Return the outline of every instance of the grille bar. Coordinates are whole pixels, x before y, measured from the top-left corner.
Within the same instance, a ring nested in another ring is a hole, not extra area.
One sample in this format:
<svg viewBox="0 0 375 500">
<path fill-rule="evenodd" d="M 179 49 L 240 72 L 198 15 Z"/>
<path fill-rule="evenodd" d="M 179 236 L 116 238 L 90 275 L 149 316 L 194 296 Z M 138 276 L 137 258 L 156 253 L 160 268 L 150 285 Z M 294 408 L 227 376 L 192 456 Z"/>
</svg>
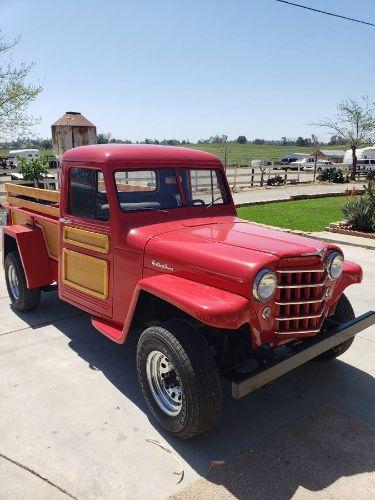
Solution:
<svg viewBox="0 0 375 500">
<path fill-rule="evenodd" d="M 313 333 L 317 333 L 319 332 L 321 328 L 317 328 L 319 329 L 298 330 L 292 331 L 288 330 L 284 331 L 276 331 L 275 333 L 278 335 L 297 335 Z"/>
<path fill-rule="evenodd" d="M 277 270 L 276 272 L 281 274 L 285 274 L 304 273 L 321 273 L 325 271 L 325 268 L 321 268 L 323 269 L 312 269 L 314 270 L 307 269 L 293 270 L 295 269 L 289 270 Z"/>
<path fill-rule="evenodd" d="M 314 300 L 299 301 L 281 302 L 276 301 L 275 304 L 278 305 L 282 306 L 287 305 L 298 305 L 313 304 L 317 304 L 323 302 L 324 298 L 323 296 L 323 298 Z"/>
<path fill-rule="evenodd" d="M 305 288 L 314 288 L 321 287 L 325 285 L 327 281 L 327 278 L 322 282 L 311 284 L 312 283 L 306 284 L 286 285 L 279 285 L 278 288 L 281 289 L 293 289 L 300 288 L 298 289 Z"/>
</svg>

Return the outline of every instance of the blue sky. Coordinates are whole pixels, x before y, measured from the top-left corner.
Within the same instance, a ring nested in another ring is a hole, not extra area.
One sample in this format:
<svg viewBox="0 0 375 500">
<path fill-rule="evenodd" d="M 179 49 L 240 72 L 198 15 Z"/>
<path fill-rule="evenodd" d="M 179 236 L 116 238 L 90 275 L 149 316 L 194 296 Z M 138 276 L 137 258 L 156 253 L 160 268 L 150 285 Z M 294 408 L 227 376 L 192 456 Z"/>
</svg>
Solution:
<svg viewBox="0 0 375 500">
<path fill-rule="evenodd" d="M 35 133 L 45 137 L 50 136 L 50 124 L 68 110 L 80 111 L 96 124 L 99 131 L 110 132 L 116 137 L 138 140 L 145 138 L 188 138 L 195 140 L 219 133 L 234 138 L 243 134 L 249 139 L 317 134 L 324 139 L 323 132 L 309 124 L 334 113 L 337 103 L 344 98 L 367 95 L 374 100 L 375 67 L 374 62 L 375 28 L 345 21 L 287 6 L 271 0 L 204 0 L 198 1 L 176 0 L 97 1 L 93 0 L 0 0 L 0 26 L 8 39 L 22 32 L 23 37 L 14 55 L 15 61 L 36 62 L 32 77 L 43 81 L 44 91 L 31 108 L 32 113 L 43 118 Z M 375 0 L 299 0 L 303 4 L 375 22 Z"/>
</svg>

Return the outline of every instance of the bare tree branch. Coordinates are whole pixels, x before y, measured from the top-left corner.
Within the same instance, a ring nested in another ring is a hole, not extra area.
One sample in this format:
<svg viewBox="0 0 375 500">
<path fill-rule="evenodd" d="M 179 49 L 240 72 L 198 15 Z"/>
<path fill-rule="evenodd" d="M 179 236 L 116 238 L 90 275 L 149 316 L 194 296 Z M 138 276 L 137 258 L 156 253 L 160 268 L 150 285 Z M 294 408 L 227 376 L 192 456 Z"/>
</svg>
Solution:
<svg viewBox="0 0 375 500">
<path fill-rule="evenodd" d="M 30 128 L 40 120 L 31 116 L 27 112 L 27 108 L 30 103 L 35 100 L 42 90 L 42 86 L 40 83 L 34 84 L 28 83 L 27 79 L 34 64 L 27 64 L 21 63 L 17 68 L 14 64 L 12 58 L 12 51 L 18 44 L 21 38 L 20 36 L 10 42 L 6 42 L 0 30 L 0 139 L 4 140 L 12 136 L 14 137 L 21 134 L 26 134 L 30 132 Z"/>
<path fill-rule="evenodd" d="M 353 164 L 352 179 L 355 179 L 357 161 L 356 152 L 357 148 L 365 144 L 373 141 L 375 136 L 375 104 L 370 102 L 368 97 L 363 97 L 359 100 L 350 99 L 342 101 L 338 106 L 338 112 L 334 117 L 323 120 L 315 124 L 316 125 L 330 130 L 336 133 L 346 141 L 352 151 Z"/>
</svg>

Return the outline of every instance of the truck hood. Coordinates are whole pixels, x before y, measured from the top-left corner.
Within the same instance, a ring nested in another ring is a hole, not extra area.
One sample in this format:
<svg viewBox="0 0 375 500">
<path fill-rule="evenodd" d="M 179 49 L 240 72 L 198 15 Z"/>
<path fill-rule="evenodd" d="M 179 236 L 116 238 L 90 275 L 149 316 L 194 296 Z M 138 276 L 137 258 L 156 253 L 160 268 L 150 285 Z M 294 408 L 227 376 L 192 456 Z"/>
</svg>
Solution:
<svg viewBox="0 0 375 500">
<path fill-rule="evenodd" d="M 302 256 L 335 246 L 317 240 L 247 222 L 235 217 L 222 217 L 214 219 L 198 219 L 186 221 L 180 221 L 170 225 L 162 233 L 162 227 L 151 236 L 152 230 L 149 225 L 147 231 L 149 235 L 148 241 L 145 245 L 144 264 L 145 268 L 157 272 L 170 272 L 186 278 L 216 286 L 237 293 L 248 294 L 250 283 L 257 272 L 264 267 L 276 268 L 278 262 L 281 258 Z"/>
</svg>

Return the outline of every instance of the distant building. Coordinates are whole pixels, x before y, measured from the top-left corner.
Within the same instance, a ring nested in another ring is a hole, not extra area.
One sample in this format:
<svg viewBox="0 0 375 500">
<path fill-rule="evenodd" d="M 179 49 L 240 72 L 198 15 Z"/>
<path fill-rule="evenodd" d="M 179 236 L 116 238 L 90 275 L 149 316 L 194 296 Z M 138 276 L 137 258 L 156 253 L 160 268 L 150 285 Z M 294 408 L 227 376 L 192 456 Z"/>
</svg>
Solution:
<svg viewBox="0 0 375 500">
<path fill-rule="evenodd" d="M 52 146 L 54 154 L 60 156 L 70 149 L 80 146 L 88 145 L 97 143 L 96 126 L 92 123 L 79 112 L 68 111 L 52 125 Z"/>
<path fill-rule="evenodd" d="M 324 159 L 337 163 L 342 163 L 345 155 L 345 151 L 343 150 L 319 150 L 318 153 L 318 158 L 323 159 Z"/>
</svg>

